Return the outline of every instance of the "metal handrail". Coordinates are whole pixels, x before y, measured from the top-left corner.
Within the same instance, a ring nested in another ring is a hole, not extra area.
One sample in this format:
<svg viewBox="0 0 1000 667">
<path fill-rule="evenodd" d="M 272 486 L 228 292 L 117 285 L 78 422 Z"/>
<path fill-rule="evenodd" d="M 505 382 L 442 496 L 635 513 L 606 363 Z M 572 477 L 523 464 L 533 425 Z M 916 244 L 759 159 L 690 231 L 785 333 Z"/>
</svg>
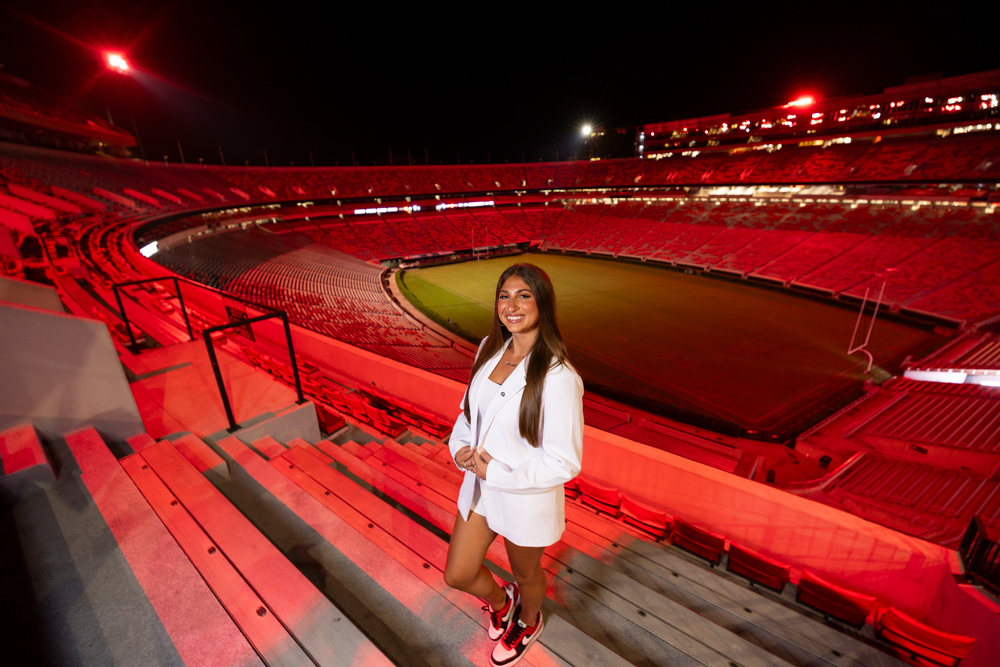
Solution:
<svg viewBox="0 0 1000 667">
<path fill-rule="evenodd" d="M 133 353 L 139 353 L 138 346 L 128 319 L 119 290 L 120 287 L 156 282 L 164 280 L 173 280 L 175 288 L 189 336 L 191 341 L 195 340 L 190 322 L 177 276 L 162 276 L 164 277 L 151 278 L 117 283 L 112 285 L 112 289 L 115 296 L 120 314 L 130 338 Z"/>
<path fill-rule="evenodd" d="M 295 356 L 288 316 L 285 311 L 276 311 L 252 318 L 247 318 L 205 329 L 202 332 L 216 379 L 230 426 L 227 430 L 231 433 L 237 430 L 241 427 L 236 423 L 228 397 L 218 361 L 210 335 L 215 332 L 249 325 L 258 322 L 277 317 L 282 319 L 298 399 L 295 404 L 301 405 L 306 402 L 303 394 L 297 362 Z"/>
</svg>

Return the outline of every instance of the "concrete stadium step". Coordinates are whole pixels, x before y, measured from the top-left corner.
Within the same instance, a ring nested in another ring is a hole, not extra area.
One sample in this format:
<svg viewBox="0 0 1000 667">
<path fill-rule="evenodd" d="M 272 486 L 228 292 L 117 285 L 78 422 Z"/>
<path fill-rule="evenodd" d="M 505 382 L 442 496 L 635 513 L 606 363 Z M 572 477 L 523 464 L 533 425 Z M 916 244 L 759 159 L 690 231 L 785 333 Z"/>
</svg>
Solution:
<svg viewBox="0 0 1000 667">
<path fill-rule="evenodd" d="M 128 479 L 96 429 L 87 428 L 44 443 L 45 456 L 21 458 L 28 467 L 17 468 L 5 454 L 29 451 L 9 441 L 2 444 L 6 474 L 0 472 L 0 492 L 10 528 L 14 528 L 27 582 L 25 599 L 6 598 L 12 605 L 16 599 L 24 605 L 10 611 L 24 619 L 33 617 L 37 621 L 15 625 L 28 631 L 25 642 L 38 641 L 40 653 L 29 659 L 32 648 L 4 647 L 4 658 L 20 665 L 19 656 L 29 660 L 25 664 L 95 665 L 261 664 L 256 654 L 180 551 Z M 29 425 L 33 454 L 43 453 L 42 445 Z M 45 458 L 59 462 L 59 476 L 54 475 Z M 209 624 L 219 633 L 205 633 L 202 623 Z M 219 639 L 218 643 L 203 648 L 201 644 Z M 164 575 L 175 580 L 166 586 Z"/>
<path fill-rule="evenodd" d="M 351 593 L 366 599 L 366 610 L 395 632 L 401 651 L 400 664 L 415 664 L 414 649 L 419 647 L 428 664 L 454 664 L 460 654 L 475 664 L 485 664 L 491 646 L 483 629 L 484 617 L 477 600 L 448 588 L 442 577 L 448 547 L 440 538 L 385 503 L 328 465 L 330 459 L 308 444 L 299 444 L 280 457 L 267 463 L 232 437 L 218 443 L 232 462 L 295 515 L 367 575 Z M 564 667 L 587 664 L 627 667 L 617 656 L 597 645 L 589 645 L 585 636 L 568 628 L 556 626 L 550 638 L 564 637 L 559 654 L 544 648 L 528 655 L 525 662 L 536 667 Z M 344 564 L 337 563 L 338 570 L 344 570 Z M 318 552 L 315 542 L 310 550 Z M 290 523 L 285 516 L 286 532 Z"/>
<path fill-rule="evenodd" d="M 82 472 L 82 477 L 95 503 L 115 537 L 124 556 L 185 664 L 261 664 L 250 643 L 210 589 L 121 465 L 94 429 L 87 429 L 68 435 L 66 440 Z"/>
<path fill-rule="evenodd" d="M 123 460 L 122 464 L 181 546 L 268 664 L 309 664 L 343 666 L 362 656 L 373 664 L 390 664 L 383 654 L 288 560 L 168 441 L 163 441 Z"/>
<path fill-rule="evenodd" d="M 450 469 L 439 464 L 429 459 L 423 452 L 415 451 L 411 448 L 406 447 L 392 441 L 387 440 L 383 442 L 383 448 L 407 459 L 437 477 L 443 476 L 454 484 L 461 485 L 464 475 L 453 467 Z"/>
<path fill-rule="evenodd" d="M 447 544 L 437 536 L 369 493 L 324 462 L 307 448 L 296 448 L 283 457 L 290 465 L 284 466 L 278 461 L 272 462 L 275 467 L 290 476 L 301 473 L 299 481 L 305 488 L 311 481 L 315 485 L 310 492 L 320 500 L 328 499 L 330 493 L 340 498 L 361 516 L 362 521 L 370 521 L 377 526 L 386 528 L 400 545 L 404 544 L 426 562 L 416 569 L 417 573 L 430 578 L 436 589 L 481 626 L 485 625 L 485 617 L 478 602 L 469 596 L 456 591 L 444 584 L 443 576 L 447 555 Z M 541 643 L 570 664 L 581 664 L 595 661 L 602 665 L 626 664 L 614 655 L 573 630 L 557 624 L 552 636 Z M 554 641 L 552 637 L 561 637 L 562 641 Z"/>
<path fill-rule="evenodd" d="M 602 605 L 595 605 L 591 596 L 575 586 L 566 585 L 557 577 L 551 577 L 547 593 L 549 598 L 544 607 L 550 620 L 549 629 L 563 628 L 564 614 L 559 613 L 560 604 L 570 608 L 588 610 L 558 633 L 553 633 L 558 637 L 570 634 L 569 627 L 576 626 L 633 664 L 660 664 L 693 665 L 700 664 L 647 631 Z M 393 469 L 380 465 L 376 468 L 344 451 L 338 452 L 336 445 L 327 448 L 348 473 L 369 486 L 382 498 L 398 503 L 418 516 L 423 516 L 443 534 L 450 535 L 454 520 L 454 502 L 444 498 L 427 488 L 423 490 L 433 497 L 435 502 L 429 502 L 414 489 L 421 489 L 416 481 L 400 473 L 395 480 L 385 473 Z M 511 581 L 510 568 L 506 553 L 499 541 L 494 541 L 486 554 L 495 574 Z M 554 639 L 539 639 L 543 645 Z M 564 655 L 565 649 L 552 648 Z M 650 663 L 648 656 L 658 656 Z M 553 565 L 548 559 L 545 564 Z"/>
<path fill-rule="evenodd" d="M 593 557 L 633 580 L 739 636 L 777 657 L 800 665 L 900 665 L 896 659 L 876 648 L 827 626 L 797 610 L 773 601 L 733 581 L 692 563 L 679 549 L 649 543 L 640 534 L 621 523 L 595 514 L 572 502 L 567 504 L 567 532 L 562 541 L 572 547 Z M 390 445 L 376 452 L 375 456 L 405 472 L 449 498 L 457 498 L 457 487 L 441 482 L 427 484 L 424 473 L 403 460 Z M 657 549 L 661 560 L 669 560 L 675 569 L 644 557 L 637 558 L 639 565 L 630 565 L 617 546 L 622 537 L 630 538 L 642 550 Z M 680 585 L 674 572 L 682 568 L 698 579 L 681 579 L 689 586 Z M 719 593 L 701 583 L 706 580 L 728 592 L 728 596 Z M 611 528 L 613 539 L 601 534 L 604 527 Z M 759 608 L 767 610 L 772 617 L 761 615 Z M 619 580 L 621 588 L 629 588 L 628 582 Z M 640 595 L 642 590 L 632 589 L 633 594 Z"/>
<path fill-rule="evenodd" d="M 781 660 L 735 635 L 719 641 L 719 627 L 621 575 L 561 541 L 547 550 L 542 564 L 552 577 L 548 592 L 551 599 L 560 601 L 573 600 L 575 604 L 553 605 L 551 611 L 582 626 L 617 650 L 622 650 L 622 643 L 644 636 L 649 644 L 647 653 L 651 655 L 670 655 L 675 664 L 727 665 L 734 661 L 742 666 L 783 664 Z M 446 512 L 446 519 L 437 518 L 433 520 L 439 528 L 449 519 L 453 522 L 458 488 L 446 480 L 430 476 L 426 470 L 384 446 L 364 463 L 346 452 L 334 452 L 335 458 L 357 476 L 390 478 L 398 484 L 384 487 L 390 494 L 401 485 L 411 492 L 394 498 L 405 505 L 410 497 L 417 494 L 429 501 L 434 513 Z M 504 552 L 495 541 L 487 555 L 494 564 L 508 572 L 510 568 Z M 382 466 L 377 469 L 371 465 L 373 459 L 381 460 Z M 633 661 L 641 658 L 633 654 L 625 656 Z M 610 588 L 606 584 L 610 579 L 613 583 Z"/>
</svg>

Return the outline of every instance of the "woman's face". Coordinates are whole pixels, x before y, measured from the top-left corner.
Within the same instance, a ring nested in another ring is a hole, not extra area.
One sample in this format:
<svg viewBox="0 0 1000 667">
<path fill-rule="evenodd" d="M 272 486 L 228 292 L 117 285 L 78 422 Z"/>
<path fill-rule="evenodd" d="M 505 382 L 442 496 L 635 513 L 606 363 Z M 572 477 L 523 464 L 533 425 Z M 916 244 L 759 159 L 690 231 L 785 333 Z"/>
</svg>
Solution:
<svg viewBox="0 0 1000 667">
<path fill-rule="evenodd" d="M 500 320 L 512 334 L 528 333 L 536 329 L 538 325 L 538 311 L 536 302 L 530 289 L 523 279 L 515 275 L 507 279 L 501 288 L 497 302 L 497 313 Z"/>
</svg>

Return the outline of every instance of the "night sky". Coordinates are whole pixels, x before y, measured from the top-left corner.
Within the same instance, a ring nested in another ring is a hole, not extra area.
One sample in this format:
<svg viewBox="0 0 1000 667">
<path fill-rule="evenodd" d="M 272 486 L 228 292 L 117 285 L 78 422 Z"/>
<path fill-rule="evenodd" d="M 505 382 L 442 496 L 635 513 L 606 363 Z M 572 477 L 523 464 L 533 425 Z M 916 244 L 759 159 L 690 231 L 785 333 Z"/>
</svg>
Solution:
<svg viewBox="0 0 1000 667">
<path fill-rule="evenodd" d="M 923 16 L 912 3 L 875 13 L 862 4 L 824 4 L 816 10 L 746 3 L 742 10 L 696 3 L 701 12 L 680 15 L 669 3 L 602 6 L 599 11 L 527 3 L 400 9 L 393 5 L 365 1 L 324 5 L 113 1 L 76 3 L 14 0 L 0 5 L 0 71 L 30 80 L 33 87 L 58 95 L 131 131 L 137 128 L 148 158 L 178 160 L 178 139 L 188 162 L 218 163 L 220 145 L 228 164 L 263 164 L 265 149 L 271 165 L 309 165 L 311 151 L 316 165 L 351 164 L 351 150 L 360 164 L 388 164 L 390 146 L 396 163 L 423 163 L 426 150 L 431 163 L 494 162 L 529 160 L 567 158 L 579 147 L 578 129 L 585 121 L 611 128 L 717 113 L 747 111 L 781 104 L 804 92 L 829 97 L 878 92 L 911 76 L 939 72 L 949 76 L 1000 68 L 995 38 L 996 7 L 942 6 Z M 101 55 L 104 48 L 123 50 L 138 73 L 127 79 L 106 71 Z"/>
</svg>

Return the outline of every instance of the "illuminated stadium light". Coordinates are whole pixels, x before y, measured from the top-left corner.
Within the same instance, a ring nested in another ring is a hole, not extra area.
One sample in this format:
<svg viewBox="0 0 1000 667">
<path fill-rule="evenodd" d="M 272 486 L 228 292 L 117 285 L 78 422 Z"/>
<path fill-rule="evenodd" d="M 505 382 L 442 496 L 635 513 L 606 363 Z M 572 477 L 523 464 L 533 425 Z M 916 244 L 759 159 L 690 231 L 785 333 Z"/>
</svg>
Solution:
<svg viewBox="0 0 1000 667">
<path fill-rule="evenodd" d="M 988 131 L 993 129 L 994 125 L 990 123 L 985 124 L 979 124 L 953 128 L 952 131 L 956 134 L 962 134 L 972 132 Z M 996 127 L 1000 130 L 1000 123 Z"/>
<path fill-rule="evenodd" d="M 495 205 L 493 200 L 489 200 L 487 201 L 466 202 L 448 203 L 441 203 L 435 206 L 435 210 L 439 210 L 458 208 L 469 208 L 491 206 Z"/>
<path fill-rule="evenodd" d="M 996 94 L 983 94 L 980 98 L 981 101 L 980 106 L 981 109 L 994 108 L 998 107 L 998 98 Z"/>
<path fill-rule="evenodd" d="M 131 69 L 125 57 L 121 53 L 111 52 L 106 52 L 105 57 L 106 63 L 109 69 L 123 74 L 128 72 Z"/>
<path fill-rule="evenodd" d="M 581 134 L 585 137 L 590 136 L 592 133 L 592 126 L 588 124 L 586 124 L 582 126 L 581 130 Z"/>
<path fill-rule="evenodd" d="M 150 243 L 144 246 L 140 249 L 140 253 L 145 257 L 148 258 L 154 255 L 158 252 L 158 242 L 154 240 Z"/>
<path fill-rule="evenodd" d="M 810 106 L 814 104 L 815 100 L 813 96 L 802 96 L 786 104 L 783 108 L 796 107 L 803 107 Z"/>
<path fill-rule="evenodd" d="M 416 212 L 421 210 L 420 205 L 411 205 L 413 206 L 395 207 L 379 207 L 354 209 L 354 214 L 356 215 L 379 214 L 401 212 Z"/>
</svg>

